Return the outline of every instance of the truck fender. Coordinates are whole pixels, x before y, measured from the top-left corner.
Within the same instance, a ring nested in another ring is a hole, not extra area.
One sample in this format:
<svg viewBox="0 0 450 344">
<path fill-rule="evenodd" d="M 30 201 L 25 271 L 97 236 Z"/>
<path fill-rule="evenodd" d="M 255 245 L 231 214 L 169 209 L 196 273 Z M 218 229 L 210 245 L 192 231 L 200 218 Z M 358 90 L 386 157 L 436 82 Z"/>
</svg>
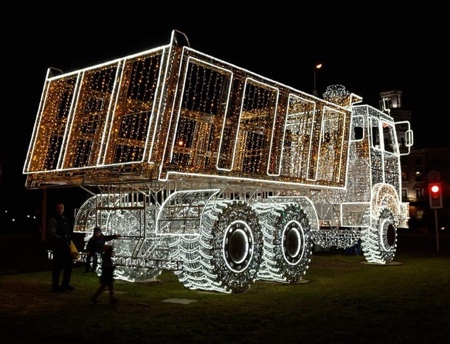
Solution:
<svg viewBox="0 0 450 344">
<path fill-rule="evenodd" d="M 371 219 L 377 218 L 379 214 L 381 209 L 387 207 L 393 212 L 393 215 L 398 217 L 401 213 L 400 208 L 400 199 L 397 192 L 393 186 L 388 184 L 381 183 L 376 185 L 372 188 L 371 209 Z"/>
</svg>

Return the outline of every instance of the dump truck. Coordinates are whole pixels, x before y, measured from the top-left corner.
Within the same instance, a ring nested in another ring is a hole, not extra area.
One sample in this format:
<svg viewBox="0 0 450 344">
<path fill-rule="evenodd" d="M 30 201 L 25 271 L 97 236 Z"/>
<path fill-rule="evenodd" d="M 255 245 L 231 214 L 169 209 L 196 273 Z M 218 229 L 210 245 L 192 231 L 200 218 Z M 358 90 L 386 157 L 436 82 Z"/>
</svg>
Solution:
<svg viewBox="0 0 450 344">
<path fill-rule="evenodd" d="M 48 68 L 23 171 L 26 189 L 83 188 L 87 196 L 75 215 L 74 229 L 86 243 L 96 226 L 100 226 L 105 234 L 121 234 L 112 242 L 115 250 L 116 278 L 132 282 L 145 282 L 156 278 L 165 270 L 172 271 L 186 288 L 224 293 L 241 293 L 258 280 L 289 284 L 303 281 L 316 248 L 347 248 L 360 241 L 365 261 L 374 264 L 389 264 L 394 260 L 397 246 L 397 229 L 408 227 L 409 204 L 402 201 L 401 155 L 408 154 L 413 143 L 413 132 L 408 121 L 395 122 L 388 109 L 378 109 L 362 103 L 362 98 L 346 90 L 344 85 L 331 85 L 320 98 L 193 49 L 184 33 L 173 29 L 169 44 L 86 68 L 66 73 L 53 68 Z"/>
</svg>

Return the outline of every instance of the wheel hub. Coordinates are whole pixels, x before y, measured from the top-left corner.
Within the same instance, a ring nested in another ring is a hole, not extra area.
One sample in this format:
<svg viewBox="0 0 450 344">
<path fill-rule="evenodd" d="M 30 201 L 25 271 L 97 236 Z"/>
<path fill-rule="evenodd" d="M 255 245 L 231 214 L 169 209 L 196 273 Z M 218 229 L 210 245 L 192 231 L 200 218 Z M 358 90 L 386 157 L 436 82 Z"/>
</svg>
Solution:
<svg viewBox="0 0 450 344">
<path fill-rule="evenodd" d="M 245 270 L 248 266 L 252 257 L 252 245 L 253 240 L 251 231 L 248 225 L 241 221 L 235 221 L 228 227 L 224 236 L 224 259 L 231 270 L 237 272 Z"/>
<path fill-rule="evenodd" d="M 302 258 L 304 246 L 303 237 L 303 233 L 302 228 L 299 222 L 295 221 L 290 221 L 286 226 L 283 232 L 283 243 L 282 241 L 283 248 L 283 252 L 285 260 L 290 264 L 296 264 Z"/>
</svg>

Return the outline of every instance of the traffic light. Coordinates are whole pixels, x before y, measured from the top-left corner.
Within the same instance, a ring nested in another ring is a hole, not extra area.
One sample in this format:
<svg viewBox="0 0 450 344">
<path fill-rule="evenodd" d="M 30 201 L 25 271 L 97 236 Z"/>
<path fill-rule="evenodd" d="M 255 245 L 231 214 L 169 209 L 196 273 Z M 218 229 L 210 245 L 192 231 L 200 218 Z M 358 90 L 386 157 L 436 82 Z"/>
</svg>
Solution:
<svg viewBox="0 0 450 344">
<path fill-rule="evenodd" d="M 437 183 L 433 182 L 428 184 L 428 188 L 429 198 L 430 209 L 436 209 L 441 208 L 443 207 L 442 192 L 442 188 L 441 183 Z"/>
</svg>

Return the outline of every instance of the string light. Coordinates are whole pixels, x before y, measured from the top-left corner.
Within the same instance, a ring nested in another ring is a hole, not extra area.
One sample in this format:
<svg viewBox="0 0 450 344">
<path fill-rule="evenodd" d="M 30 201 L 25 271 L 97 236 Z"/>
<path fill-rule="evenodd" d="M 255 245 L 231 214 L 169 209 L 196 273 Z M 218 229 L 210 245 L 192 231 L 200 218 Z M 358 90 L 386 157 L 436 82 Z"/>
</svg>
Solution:
<svg viewBox="0 0 450 344">
<path fill-rule="evenodd" d="M 401 181 L 400 158 L 393 119 L 387 114 L 366 105 L 357 105 L 363 100 L 340 85 L 329 86 L 321 99 L 186 47 L 171 44 L 82 70 L 57 76 L 47 76 L 39 110 L 23 172 L 27 175 L 26 188 L 62 186 L 96 186 L 101 191 L 82 205 L 76 217 L 75 232 L 85 233 L 88 240 L 95 226 L 102 226 L 105 233 L 120 233 L 122 237 L 114 242 L 118 278 L 130 281 L 147 281 L 155 278 L 165 269 L 173 270 L 186 287 L 227 293 L 244 291 L 257 279 L 291 283 L 302 279 L 308 268 L 314 244 L 324 247 L 349 247 L 362 238 L 365 257 L 371 263 L 386 264 L 394 258 L 397 239 L 389 240 L 392 231 L 407 226 L 409 205 L 400 201 Z"/>
</svg>

